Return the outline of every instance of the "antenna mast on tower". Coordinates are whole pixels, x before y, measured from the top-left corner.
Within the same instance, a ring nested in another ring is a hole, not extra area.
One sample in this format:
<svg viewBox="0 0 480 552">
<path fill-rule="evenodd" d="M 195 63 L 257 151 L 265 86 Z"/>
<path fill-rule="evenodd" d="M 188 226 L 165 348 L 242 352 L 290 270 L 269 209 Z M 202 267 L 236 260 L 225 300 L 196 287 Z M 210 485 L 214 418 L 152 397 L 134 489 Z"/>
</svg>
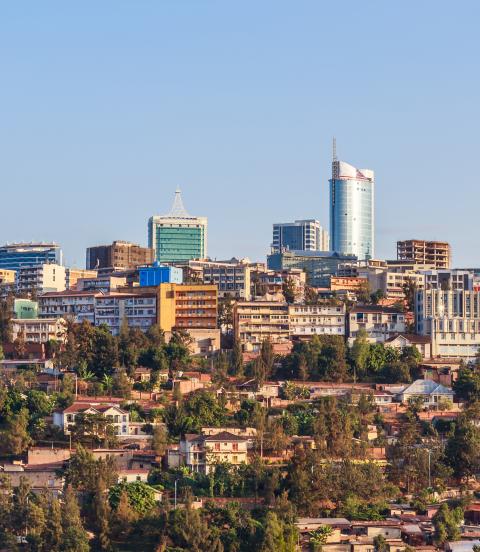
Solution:
<svg viewBox="0 0 480 552">
<path fill-rule="evenodd" d="M 332 146 L 332 161 L 337 161 L 336 143 L 336 137 L 333 137 Z"/>
</svg>

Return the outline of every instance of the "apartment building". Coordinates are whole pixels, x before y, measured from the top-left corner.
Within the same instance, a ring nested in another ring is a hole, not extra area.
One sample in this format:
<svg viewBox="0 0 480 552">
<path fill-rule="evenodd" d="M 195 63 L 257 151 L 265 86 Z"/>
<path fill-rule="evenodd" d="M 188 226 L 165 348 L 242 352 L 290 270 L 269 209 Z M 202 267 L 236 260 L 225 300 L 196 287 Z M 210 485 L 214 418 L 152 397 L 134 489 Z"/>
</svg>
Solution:
<svg viewBox="0 0 480 552">
<path fill-rule="evenodd" d="M 359 305 L 352 309 L 348 317 L 347 332 L 348 342 L 351 346 L 357 336 L 360 329 L 367 331 L 368 340 L 373 343 L 383 343 L 395 335 L 407 331 L 406 318 L 405 314 L 392 308 L 372 305 Z"/>
<path fill-rule="evenodd" d="M 345 304 L 336 306 L 332 305 L 311 305 L 295 304 L 288 306 L 290 334 L 292 338 L 310 338 L 314 335 L 332 335 L 345 336 Z"/>
<path fill-rule="evenodd" d="M 120 276 L 109 274 L 102 274 L 94 277 L 88 277 L 78 278 L 76 285 L 76 289 L 80 291 L 94 291 L 106 293 L 116 290 L 121 286 L 127 285 L 127 280 L 126 276 Z"/>
<path fill-rule="evenodd" d="M 425 275 L 412 270 L 399 271 L 389 270 L 385 267 L 367 266 L 358 268 L 359 277 L 367 279 L 369 287 L 372 292 L 379 290 L 383 292 L 384 296 L 388 299 L 400 301 L 405 300 L 405 294 L 404 289 L 406 285 L 413 284 L 418 289 L 423 289 L 425 285 Z"/>
<path fill-rule="evenodd" d="M 210 435 L 186 434 L 184 439 L 181 440 L 179 448 L 181 463 L 193 471 L 208 475 L 219 463 L 227 463 L 236 466 L 248 463 L 247 448 L 248 439 L 226 431 L 222 432 Z"/>
<path fill-rule="evenodd" d="M 457 290 L 474 290 L 474 275 L 473 271 L 453 269 L 443 269 L 441 270 L 431 270 L 421 271 L 425 278 L 425 289 Z"/>
<path fill-rule="evenodd" d="M 18 269 L 16 275 L 16 285 L 17 293 L 21 294 L 34 293 L 38 294 L 51 291 L 62 291 L 66 289 L 66 270 L 64 266 L 57 264 L 39 264 L 32 266 L 23 266 Z"/>
<path fill-rule="evenodd" d="M 336 276 L 330 276 L 330 284 L 329 286 L 331 291 L 350 291 L 355 293 L 360 291 L 365 288 L 368 284 L 368 279 L 360 277 Z"/>
<path fill-rule="evenodd" d="M 96 297 L 103 294 L 95 291 L 85 291 L 67 290 L 59 292 L 48 292 L 38 296 L 39 312 L 39 318 L 58 318 L 60 317 L 72 320 L 79 323 L 85 320 L 93 324 L 95 323 L 95 311 Z"/>
<path fill-rule="evenodd" d="M 257 301 L 253 302 L 238 302 L 234 307 L 234 329 L 235 337 L 239 340 L 246 351 L 258 351 L 262 345 L 263 341 L 268 340 L 272 343 L 284 343 L 289 342 L 290 335 L 289 320 L 289 307 L 287 303 L 283 303 L 270 301 Z"/>
<path fill-rule="evenodd" d="M 96 270 L 90 270 L 74 268 L 66 268 L 66 289 L 75 289 L 79 279 L 92 278 L 96 278 L 98 274 Z"/>
<path fill-rule="evenodd" d="M 274 296 L 282 292 L 284 284 L 289 281 L 293 282 L 295 289 L 295 302 L 303 302 L 306 283 L 306 274 L 304 270 L 292 268 L 283 270 L 256 270 L 252 272 L 251 283 L 251 298 L 269 296 Z"/>
<path fill-rule="evenodd" d="M 433 357 L 441 356 L 447 358 L 462 358 L 467 361 L 475 358 L 480 346 L 480 292 L 468 290 L 452 290 L 431 289 L 418 291 L 416 295 L 415 308 L 415 320 L 417 333 L 430 337 Z"/>
<path fill-rule="evenodd" d="M 397 259 L 403 261 L 410 261 L 419 264 L 430 264 L 439 269 L 449 269 L 451 260 L 451 249 L 449 243 L 437 241 L 429 241 L 412 239 L 412 240 L 397 241 Z"/>
<path fill-rule="evenodd" d="M 157 302 L 157 297 L 155 293 L 133 294 L 129 294 L 112 292 L 108 294 L 100 294 L 95 297 L 95 313 L 94 318 L 96 327 L 103 324 L 107 325 L 113 335 L 118 335 L 123 321 L 126 321 L 129 327 L 139 328 L 143 331 L 147 331 L 149 327 L 156 324 Z"/>
<path fill-rule="evenodd" d="M 37 318 L 35 319 L 12 319 L 12 338 L 14 340 L 22 336 L 25 342 L 40 343 L 46 343 L 51 340 L 53 341 L 66 342 L 66 321 L 62 318 L 51 318 L 47 319 Z"/>
</svg>

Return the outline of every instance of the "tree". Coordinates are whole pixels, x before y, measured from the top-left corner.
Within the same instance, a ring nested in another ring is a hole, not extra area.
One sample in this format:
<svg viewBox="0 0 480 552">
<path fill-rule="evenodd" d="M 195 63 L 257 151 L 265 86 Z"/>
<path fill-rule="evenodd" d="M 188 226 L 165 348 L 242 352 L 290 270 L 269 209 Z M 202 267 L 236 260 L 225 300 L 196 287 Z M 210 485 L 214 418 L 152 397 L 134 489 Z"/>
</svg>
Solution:
<svg viewBox="0 0 480 552">
<path fill-rule="evenodd" d="M 154 489 L 145 483 L 140 481 L 130 483 L 120 483 L 112 487 L 109 492 L 109 503 L 112 509 L 116 510 L 119 506 L 122 493 L 126 493 L 127 495 L 130 507 L 137 513 L 143 516 L 154 508 L 156 503 L 155 500 Z"/>
<path fill-rule="evenodd" d="M 118 350 L 116 341 L 110 332 L 109 327 L 103 324 L 94 328 L 93 339 L 93 354 L 89 368 L 101 379 L 104 375 L 111 375 L 114 370 L 114 366 L 117 365 L 118 359 Z"/>
<path fill-rule="evenodd" d="M 88 540 L 88 536 L 83 526 L 80 515 L 80 511 L 77 499 L 74 491 L 71 485 L 67 485 L 65 491 L 61 508 L 62 532 L 60 550 L 63 552 L 88 552 L 90 549 Z"/>
<path fill-rule="evenodd" d="M 96 532 L 96 543 L 99 550 L 103 551 L 107 551 L 111 550 L 110 531 L 110 525 L 111 511 L 108 499 L 105 483 L 102 478 L 98 478 L 94 497 L 93 508 Z"/>
<path fill-rule="evenodd" d="M 62 543 L 63 532 L 62 523 L 61 507 L 58 499 L 52 498 L 49 503 L 46 519 L 46 524 L 42 538 L 44 545 L 44 549 L 53 552 L 60 552 Z"/>
<path fill-rule="evenodd" d="M 13 297 L 9 297 L 5 300 L 0 299 L 0 343 L 11 343 L 12 339 L 12 324 L 13 302 Z"/>
<path fill-rule="evenodd" d="M 263 341 L 261 346 L 260 355 L 262 361 L 265 367 L 265 375 L 267 379 L 271 376 L 273 370 L 275 358 L 273 350 L 273 346 L 269 339 Z"/>
<path fill-rule="evenodd" d="M 244 368 L 242 349 L 240 341 L 237 338 L 234 342 L 232 351 L 230 357 L 230 366 L 229 373 L 234 376 L 239 377 L 243 376 Z"/>
<path fill-rule="evenodd" d="M 288 276 L 283 282 L 282 287 L 282 292 L 287 303 L 290 304 L 294 303 L 296 298 L 296 285 L 294 279 Z"/>
<path fill-rule="evenodd" d="M 227 296 L 223 298 L 219 298 L 218 303 L 218 324 L 221 329 L 224 329 L 226 333 L 230 332 L 233 326 L 233 309 L 234 303 L 231 297 Z"/>
<path fill-rule="evenodd" d="M 260 355 L 253 360 L 252 367 L 252 374 L 255 381 L 258 389 L 265 383 L 267 377 L 265 365 Z"/>
<path fill-rule="evenodd" d="M 112 390 L 115 395 L 125 399 L 129 399 L 131 394 L 132 384 L 124 369 L 120 369 L 114 374 L 112 384 Z"/>
<path fill-rule="evenodd" d="M 459 478 L 467 477 L 476 474 L 480 468 L 480 429 L 473 425 L 469 419 L 465 416 L 458 416 L 453 433 L 447 443 L 445 452 L 447 461 L 454 471 L 454 474 Z"/>
<path fill-rule="evenodd" d="M 458 369 L 457 378 L 453 384 L 453 388 L 458 397 L 468 402 L 472 402 L 480 400 L 480 373 L 471 369 L 470 367 L 462 366 Z"/>
<path fill-rule="evenodd" d="M 370 351 L 370 345 L 368 341 L 368 335 L 365 329 L 361 328 L 358 332 L 350 351 L 350 356 L 355 370 L 356 376 L 362 379 L 366 374 L 367 363 Z"/>
<path fill-rule="evenodd" d="M 333 532 L 331 525 L 322 525 L 317 529 L 309 533 L 310 539 L 309 537 L 309 542 L 312 552 L 317 552 L 321 551 L 323 546 L 327 543 L 328 538 Z"/>
<path fill-rule="evenodd" d="M 260 548 L 260 552 L 295 552 L 296 548 L 296 534 L 295 530 L 287 530 L 287 524 L 279 519 L 275 512 L 269 511 L 266 516 L 264 528 L 264 535 L 262 544 Z"/>
<path fill-rule="evenodd" d="M 447 541 L 451 541 L 458 540 L 460 533 L 459 527 L 463 519 L 463 510 L 459 507 L 454 508 L 451 510 L 447 503 L 442 503 L 439 509 L 432 519 L 432 521 L 435 531 L 434 535 L 436 543 L 442 545 Z"/>
<path fill-rule="evenodd" d="M 388 552 L 389 550 L 389 546 L 384 536 L 380 534 L 373 539 L 374 548 L 375 552 Z"/>
<path fill-rule="evenodd" d="M 151 445 L 153 450 L 155 451 L 157 455 L 162 456 L 165 454 L 168 441 L 168 433 L 163 425 L 156 425 L 153 429 L 152 441 Z"/>
<path fill-rule="evenodd" d="M 32 441 L 28 431 L 29 417 L 28 411 L 26 408 L 22 408 L 19 412 L 8 417 L 5 425 L 5 429 L 0 432 L 0 450 L 5 454 L 18 455 L 25 451 L 31 443 Z"/>
<path fill-rule="evenodd" d="M 132 509 L 127 492 L 123 489 L 120 494 L 117 505 L 113 513 L 113 530 L 117 537 L 123 536 L 125 539 L 132 527 L 132 523 L 138 518 L 138 514 Z"/>
</svg>

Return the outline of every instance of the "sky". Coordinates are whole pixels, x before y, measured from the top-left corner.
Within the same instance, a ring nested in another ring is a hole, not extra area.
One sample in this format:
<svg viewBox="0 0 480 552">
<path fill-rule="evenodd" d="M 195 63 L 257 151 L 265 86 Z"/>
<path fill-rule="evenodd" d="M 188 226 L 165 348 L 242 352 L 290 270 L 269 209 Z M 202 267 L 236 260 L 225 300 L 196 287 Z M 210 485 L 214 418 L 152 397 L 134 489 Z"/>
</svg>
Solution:
<svg viewBox="0 0 480 552">
<path fill-rule="evenodd" d="M 0 4 L 0 242 L 54 240 L 61 244 L 67 265 L 84 267 L 86 247 L 123 239 L 146 245 L 148 217 L 169 212 L 176 187 L 181 189 L 185 206 L 191 214 L 209 217 L 208 252 L 211 258 L 247 257 L 263 261 L 270 247 L 272 223 L 315 217 L 328 229 L 328 180 L 330 173 L 332 136 L 336 136 L 338 157 L 356 166 L 376 170 L 376 258 L 394 258 L 396 240 L 410 238 L 448 240 L 452 245 L 454 266 L 480 266 L 477 243 L 480 176 L 476 172 L 480 147 L 479 102 L 480 2 L 431 0 L 378 1 L 190 0 L 85 0 L 77 2 L 27 0 Z"/>
</svg>

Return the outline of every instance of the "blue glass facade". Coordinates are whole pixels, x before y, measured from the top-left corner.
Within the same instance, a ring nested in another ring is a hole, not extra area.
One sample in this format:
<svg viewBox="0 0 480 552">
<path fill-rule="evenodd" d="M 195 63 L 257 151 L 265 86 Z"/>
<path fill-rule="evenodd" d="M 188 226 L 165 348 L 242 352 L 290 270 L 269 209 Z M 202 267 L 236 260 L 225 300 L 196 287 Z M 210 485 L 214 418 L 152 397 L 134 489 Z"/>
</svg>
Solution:
<svg viewBox="0 0 480 552">
<path fill-rule="evenodd" d="M 368 170 L 359 170 L 344 162 L 334 161 L 332 178 L 330 182 L 330 221 L 331 249 L 341 254 L 353 254 L 361 260 L 374 258 L 374 183 L 373 172 Z"/>
<path fill-rule="evenodd" d="M 183 270 L 180 268 L 169 266 L 163 266 L 155 263 L 150 267 L 143 267 L 139 269 L 139 284 L 141 287 L 150 286 L 157 286 L 163 283 L 176 283 L 180 284 L 183 283 Z"/>
<path fill-rule="evenodd" d="M 12 270 L 17 270 L 22 267 L 34 266 L 53 263 L 63 265 L 62 252 L 59 246 L 55 244 L 12 244 L 0 247 L 0 268 Z"/>
</svg>

